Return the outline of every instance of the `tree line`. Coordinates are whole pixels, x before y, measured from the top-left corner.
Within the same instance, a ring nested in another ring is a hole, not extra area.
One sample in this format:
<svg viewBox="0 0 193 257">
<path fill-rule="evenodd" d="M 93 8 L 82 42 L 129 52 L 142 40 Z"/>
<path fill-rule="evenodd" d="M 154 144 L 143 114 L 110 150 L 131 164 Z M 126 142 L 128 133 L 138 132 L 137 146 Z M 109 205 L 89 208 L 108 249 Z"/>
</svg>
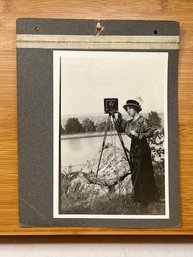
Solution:
<svg viewBox="0 0 193 257">
<path fill-rule="evenodd" d="M 99 132 L 103 132 L 107 129 L 108 131 L 113 130 L 113 126 L 108 126 L 107 128 L 107 121 L 103 121 L 95 124 L 91 119 L 87 118 L 86 118 L 81 122 L 75 117 L 71 117 L 73 118 L 68 118 L 68 119 L 64 127 L 63 128 L 61 124 L 60 127 L 61 134 L 71 134 L 84 133 Z M 151 111 L 148 115 L 147 120 L 148 118 L 149 125 L 154 128 L 161 128 L 161 121 L 162 121 L 157 112 Z"/>
<path fill-rule="evenodd" d="M 71 117 L 73 118 L 68 118 L 68 119 L 64 127 L 63 128 L 61 124 L 61 134 L 71 134 L 80 133 L 97 132 L 101 132 L 105 131 L 106 125 L 107 127 L 107 122 L 105 121 L 100 122 L 95 124 L 91 119 L 87 118 L 86 118 L 81 122 L 77 119 L 79 118 Z"/>
</svg>

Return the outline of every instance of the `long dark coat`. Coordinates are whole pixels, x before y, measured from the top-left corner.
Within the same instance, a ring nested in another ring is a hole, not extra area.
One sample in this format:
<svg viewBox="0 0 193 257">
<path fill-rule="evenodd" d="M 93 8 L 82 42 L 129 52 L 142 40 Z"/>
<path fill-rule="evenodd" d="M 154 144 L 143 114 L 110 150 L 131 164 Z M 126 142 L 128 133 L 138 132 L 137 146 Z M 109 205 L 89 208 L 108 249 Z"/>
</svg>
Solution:
<svg viewBox="0 0 193 257">
<path fill-rule="evenodd" d="M 132 175 L 132 179 L 134 195 L 135 200 L 140 203 L 144 205 L 148 204 L 148 203 L 158 199 L 158 192 L 156 186 L 153 170 L 151 155 L 151 151 L 147 139 L 153 135 L 153 131 L 148 124 L 147 119 L 140 115 L 136 120 L 127 121 L 125 128 L 125 133 L 131 138 L 130 155 L 130 162 Z M 132 129 L 139 135 L 134 136 L 130 133 Z"/>
</svg>

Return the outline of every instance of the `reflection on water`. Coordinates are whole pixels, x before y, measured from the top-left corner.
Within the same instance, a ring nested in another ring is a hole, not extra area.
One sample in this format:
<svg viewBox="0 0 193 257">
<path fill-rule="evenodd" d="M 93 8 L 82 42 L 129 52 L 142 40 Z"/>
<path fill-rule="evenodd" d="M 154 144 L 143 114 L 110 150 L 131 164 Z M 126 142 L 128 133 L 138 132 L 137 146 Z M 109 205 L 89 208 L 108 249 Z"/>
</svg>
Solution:
<svg viewBox="0 0 193 257">
<path fill-rule="evenodd" d="M 86 163 L 86 161 L 92 159 L 95 155 L 101 148 L 102 147 L 103 137 L 91 137 L 89 138 L 81 138 L 69 139 L 61 140 L 61 165 L 62 167 L 72 165 L 81 165 Z M 106 143 L 111 143 L 116 144 L 116 146 L 121 148 L 122 147 L 120 142 L 118 136 L 113 136 L 112 138 L 109 134 L 109 136 L 107 136 Z M 130 147 L 130 140 L 128 136 L 124 135 L 122 135 L 125 146 L 129 149 Z"/>
</svg>

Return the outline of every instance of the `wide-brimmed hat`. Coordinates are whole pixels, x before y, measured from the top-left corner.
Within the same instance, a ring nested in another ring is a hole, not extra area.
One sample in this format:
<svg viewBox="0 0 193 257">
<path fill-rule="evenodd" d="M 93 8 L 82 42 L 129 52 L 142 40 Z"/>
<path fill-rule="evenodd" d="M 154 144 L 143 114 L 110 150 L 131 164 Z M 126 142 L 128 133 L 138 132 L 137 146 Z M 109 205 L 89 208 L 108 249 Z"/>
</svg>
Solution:
<svg viewBox="0 0 193 257">
<path fill-rule="evenodd" d="M 127 100 L 125 105 L 123 107 L 127 112 L 127 107 L 133 107 L 137 108 L 137 109 L 139 113 L 142 109 L 138 101 L 134 100 Z"/>
</svg>

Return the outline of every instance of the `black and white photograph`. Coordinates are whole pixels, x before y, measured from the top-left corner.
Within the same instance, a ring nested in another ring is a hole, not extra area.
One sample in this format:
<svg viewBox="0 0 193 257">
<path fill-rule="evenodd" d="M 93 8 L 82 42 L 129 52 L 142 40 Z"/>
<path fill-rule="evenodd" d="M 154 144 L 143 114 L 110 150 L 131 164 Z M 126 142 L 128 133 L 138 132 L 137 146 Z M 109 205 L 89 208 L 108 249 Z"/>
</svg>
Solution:
<svg viewBox="0 0 193 257">
<path fill-rule="evenodd" d="M 53 79 L 54 85 L 53 94 L 54 106 L 53 115 L 54 145 L 53 149 L 54 157 L 54 189 L 53 218 L 80 218 L 149 219 L 169 219 L 169 186 L 168 153 L 168 122 L 167 118 L 168 110 L 167 102 L 168 70 L 168 52 L 116 51 L 92 51 L 54 50 L 53 55 Z"/>
</svg>

